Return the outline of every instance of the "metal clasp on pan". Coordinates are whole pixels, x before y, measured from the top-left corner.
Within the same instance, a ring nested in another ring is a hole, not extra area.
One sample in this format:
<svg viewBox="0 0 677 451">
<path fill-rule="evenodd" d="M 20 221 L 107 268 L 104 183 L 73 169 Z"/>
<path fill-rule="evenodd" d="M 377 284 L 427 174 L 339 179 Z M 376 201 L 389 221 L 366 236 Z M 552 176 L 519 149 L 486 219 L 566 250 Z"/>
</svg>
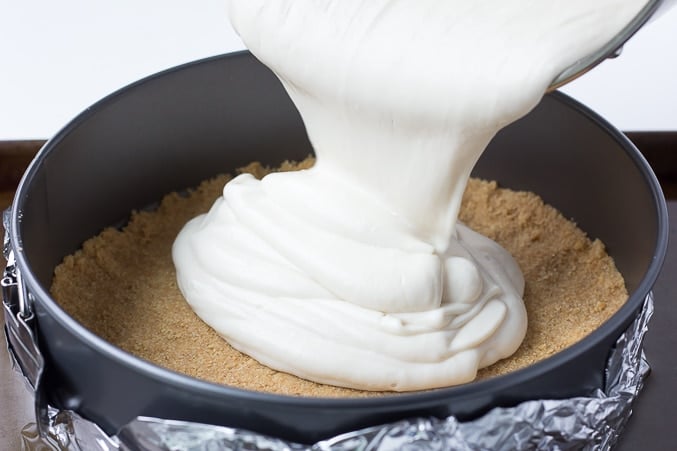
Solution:
<svg viewBox="0 0 677 451">
<path fill-rule="evenodd" d="M 45 368 L 45 362 L 38 346 L 36 335 L 36 321 L 32 306 L 33 300 L 21 278 L 21 272 L 16 265 L 13 247 L 10 238 L 10 219 L 11 210 L 7 209 L 3 214 L 3 223 L 5 230 L 3 246 L 3 253 L 7 263 L 0 283 L 2 290 L 2 304 L 4 312 L 4 333 L 9 356 L 14 370 L 20 373 L 28 387 L 35 394 L 35 411 L 39 434 L 50 443 L 55 443 L 48 437 L 50 420 L 43 380 Z"/>
<path fill-rule="evenodd" d="M 24 377 L 31 390 L 35 391 L 43 371 L 44 365 L 44 359 L 38 347 L 34 329 L 34 316 L 31 305 L 30 298 L 21 279 L 21 274 L 15 263 L 14 253 L 9 238 L 9 209 L 3 214 L 3 221 L 5 228 L 5 233 L 3 250 L 7 263 L 1 282 L 4 316 L 4 328 L 8 351 L 14 368 L 19 370 Z"/>
</svg>

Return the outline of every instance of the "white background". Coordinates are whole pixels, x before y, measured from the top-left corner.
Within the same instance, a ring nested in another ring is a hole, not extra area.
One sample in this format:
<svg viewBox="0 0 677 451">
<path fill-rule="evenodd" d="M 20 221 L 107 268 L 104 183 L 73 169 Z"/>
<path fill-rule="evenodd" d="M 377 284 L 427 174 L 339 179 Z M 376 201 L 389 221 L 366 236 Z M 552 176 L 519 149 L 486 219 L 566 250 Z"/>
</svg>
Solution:
<svg viewBox="0 0 677 451">
<path fill-rule="evenodd" d="M 105 95 L 135 80 L 163 69 L 200 58 L 244 48 L 228 24 L 224 0 L 199 0 L 190 2 L 175 0 L 0 0 L 0 139 L 48 138 L 75 115 Z M 620 58 L 608 61 L 562 89 L 594 109 L 622 130 L 677 130 L 677 7 L 641 30 L 626 46 Z"/>
</svg>

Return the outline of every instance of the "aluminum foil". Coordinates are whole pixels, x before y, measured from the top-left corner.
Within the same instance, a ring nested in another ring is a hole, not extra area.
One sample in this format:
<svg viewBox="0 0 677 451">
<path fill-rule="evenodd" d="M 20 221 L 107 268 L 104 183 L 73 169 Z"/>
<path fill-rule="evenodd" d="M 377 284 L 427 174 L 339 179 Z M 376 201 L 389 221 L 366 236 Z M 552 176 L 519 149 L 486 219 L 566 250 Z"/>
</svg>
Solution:
<svg viewBox="0 0 677 451">
<path fill-rule="evenodd" d="M 24 428 L 24 450 L 64 449 L 90 451 L 102 450 L 139 451 L 207 451 L 227 449 L 262 451 L 336 451 L 359 450 L 380 451 L 396 449 L 412 451 L 422 450 L 512 450 L 517 449 L 608 450 L 616 441 L 632 411 L 632 403 L 641 390 L 649 368 L 642 349 L 642 344 L 649 320 L 653 312 L 653 300 L 651 292 L 647 297 L 640 315 L 619 339 L 607 363 L 606 372 L 607 386 L 587 396 L 561 400 L 540 400 L 528 401 L 511 408 L 496 408 L 474 421 L 460 422 L 453 417 L 443 418 L 416 418 L 346 433 L 310 446 L 289 442 L 240 429 L 146 417 L 139 417 L 121 429 L 117 436 L 109 437 L 97 426 L 73 412 L 49 408 L 49 437 L 41 444 L 36 442 L 34 428 Z"/>
</svg>

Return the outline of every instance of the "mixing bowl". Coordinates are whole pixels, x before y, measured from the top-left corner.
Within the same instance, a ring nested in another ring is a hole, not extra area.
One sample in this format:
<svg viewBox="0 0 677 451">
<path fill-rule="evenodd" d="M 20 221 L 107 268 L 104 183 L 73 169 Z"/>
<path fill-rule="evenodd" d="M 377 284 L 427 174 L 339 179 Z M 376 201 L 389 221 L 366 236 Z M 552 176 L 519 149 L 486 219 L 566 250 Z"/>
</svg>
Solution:
<svg viewBox="0 0 677 451">
<path fill-rule="evenodd" d="M 641 28 L 648 22 L 655 20 L 669 10 L 677 1 L 677 0 L 647 0 L 645 5 L 631 21 L 611 40 L 592 54 L 580 59 L 557 76 L 550 85 L 550 89 L 553 90 L 584 74 L 607 58 L 620 54 L 623 45 Z"/>
<path fill-rule="evenodd" d="M 120 90 L 87 109 L 44 145 L 20 183 L 8 222 L 10 244 L 14 260 L 5 277 L 5 301 L 20 318 L 29 322 L 33 336 L 14 338 L 15 349 L 20 343 L 30 351 L 34 339 L 44 359 L 43 372 L 32 374 L 38 386 L 38 405 L 72 409 L 112 434 L 138 415 L 193 421 L 244 428 L 307 444 L 348 430 L 414 416 L 456 416 L 460 419 L 475 418 L 495 406 L 510 406 L 528 399 L 559 398 L 583 395 L 603 386 L 605 361 L 616 340 L 636 316 L 657 277 L 667 246 L 667 217 L 664 199 L 651 169 L 634 146 L 623 135 L 586 107 L 559 93 L 548 94 L 531 114 L 499 133 L 474 169 L 475 176 L 496 180 L 505 187 L 536 192 L 593 237 L 602 239 L 625 279 L 630 296 L 626 304 L 604 324 L 578 344 L 527 368 L 489 380 L 431 391 L 362 399 L 330 399 L 295 397 L 252 392 L 205 382 L 159 367 L 128 354 L 90 332 L 63 311 L 48 293 L 55 265 L 108 225 L 124 223 L 131 210 L 150 206 L 168 192 L 195 186 L 202 180 L 257 160 L 274 165 L 286 159 L 301 159 L 312 151 L 300 117 L 275 76 L 245 51 L 198 61 L 154 75 Z M 21 366 L 40 368 L 39 362 L 24 361 Z"/>
</svg>

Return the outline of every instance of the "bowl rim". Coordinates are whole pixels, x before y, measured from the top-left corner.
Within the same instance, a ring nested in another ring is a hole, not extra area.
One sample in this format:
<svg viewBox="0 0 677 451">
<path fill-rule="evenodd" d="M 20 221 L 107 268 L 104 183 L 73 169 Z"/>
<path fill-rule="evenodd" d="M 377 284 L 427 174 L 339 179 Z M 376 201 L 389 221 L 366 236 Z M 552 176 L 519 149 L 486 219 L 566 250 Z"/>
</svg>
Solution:
<svg viewBox="0 0 677 451">
<path fill-rule="evenodd" d="M 406 403 L 414 408 L 419 404 L 427 404 L 440 398 L 457 399 L 503 390 L 535 378 L 574 359 L 581 353 L 605 340 L 609 331 L 620 327 L 637 312 L 650 292 L 659 274 L 666 255 L 669 230 L 667 206 L 656 176 L 646 160 L 630 140 L 603 118 L 583 104 L 560 92 L 554 92 L 547 95 L 581 113 L 616 141 L 637 168 L 651 192 L 657 217 L 657 238 L 653 258 L 636 289 L 631 293 L 623 306 L 598 328 L 578 342 L 551 356 L 527 367 L 487 379 L 460 385 L 423 391 L 404 392 L 372 397 L 347 397 L 335 398 L 286 395 L 254 391 L 227 386 L 195 378 L 148 362 L 106 341 L 87 329 L 63 310 L 31 271 L 31 266 L 24 251 L 20 224 L 23 209 L 31 182 L 50 154 L 67 135 L 115 99 L 146 83 L 177 72 L 224 59 L 252 58 L 248 51 L 238 51 L 196 60 L 155 73 L 121 88 L 101 99 L 75 117 L 44 144 L 25 172 L 18 186 L 12 205 L 8 234 L 13 247 L 15 262 L 28 291 L 32 294 L 34 303 L 39 303 L 57 322 L 90 348 L 121 365 L 130 367 L 145 376 L 182 389 L 189 389 L 211 397 L 215 396 L 251 402 L 272 403 L 282 407 L 330 407 L 334 409 L 383 408 Z"/>
</svg>

